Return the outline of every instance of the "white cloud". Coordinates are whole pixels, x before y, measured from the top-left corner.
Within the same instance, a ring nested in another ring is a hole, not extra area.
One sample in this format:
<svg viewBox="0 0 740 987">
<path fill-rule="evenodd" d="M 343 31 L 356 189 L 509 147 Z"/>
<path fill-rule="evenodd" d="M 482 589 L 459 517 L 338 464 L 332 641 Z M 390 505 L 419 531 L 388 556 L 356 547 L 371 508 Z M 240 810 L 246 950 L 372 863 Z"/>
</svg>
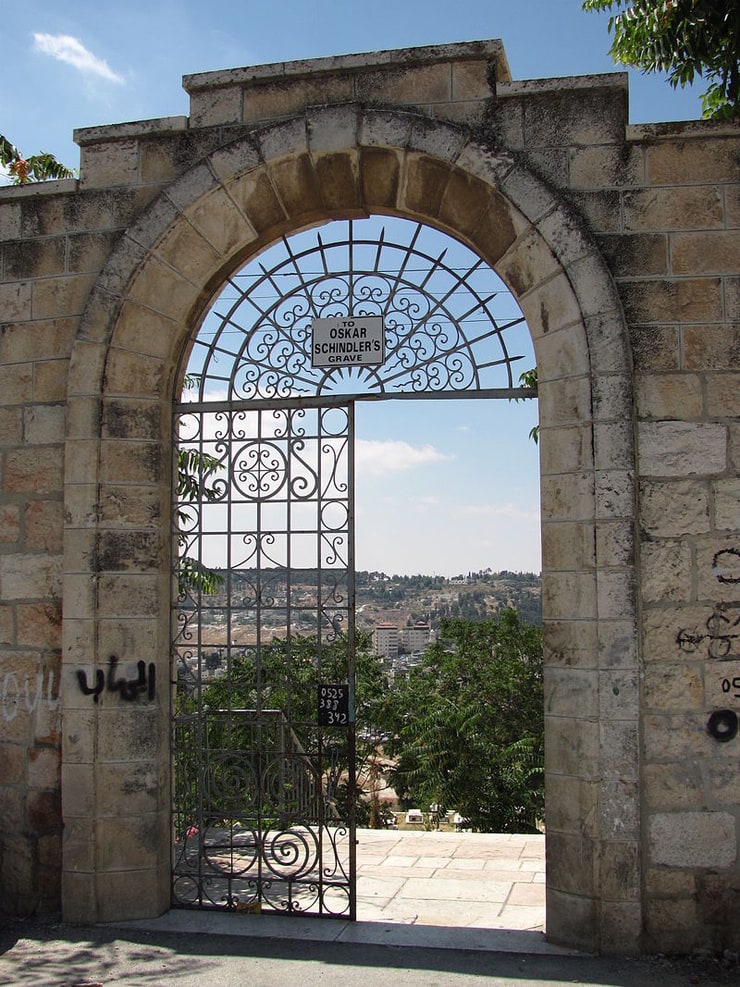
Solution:
<svg viewBox="0 0 740 987">
<path fill-rule="evenodd" d="M 85 47 L 78 39 L 68 35 L 54 35 L 42 33 L 34 33 L 34 50 L 47 55 L 72 66 L 86 75 L 94 75 L 111 82 L 122 84 L 125 82 L 124 78 L 112 70 L 104 60 L 100 59 L 89 51 Z"/>
<path fill-rule="evenodd" d="M 357 439 L 355 451 L 357 470 L 373 475 L 401 472 L 432 463 L 444 462 L 454 458 L 443 453 L 430 444 L 415 447 L 403 441 L 395 440 L 369 440 Z"/>
</svg>

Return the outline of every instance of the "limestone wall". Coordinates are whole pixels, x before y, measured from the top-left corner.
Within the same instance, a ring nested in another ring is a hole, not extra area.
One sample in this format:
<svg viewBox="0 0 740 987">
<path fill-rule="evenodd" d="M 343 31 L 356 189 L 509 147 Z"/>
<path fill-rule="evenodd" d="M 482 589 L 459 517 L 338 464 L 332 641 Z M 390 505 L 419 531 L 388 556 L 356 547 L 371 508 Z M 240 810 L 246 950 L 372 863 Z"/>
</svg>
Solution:
<svg viewBox="0 0 740 987">
<path fill-rule="evenodd" d="M 628 126 L 623 75 L 512 82 L 500 41 L 285 64 L 186 77 L 191 116 L 82 130 L 80 179 L 0 190 L 0 868 L 0 904 L 16 915 L 60 908 L 67 917 L 94 921 L 167 908 L 169 779 L 168 710 L 170 407 L 178 358 L 212 293 L 239 261 L 276 236 L 313 221 L 376 210 L 421 218 L 458 234 L 496 266 L 518 296 L 534 338 L 540 375 L 544 601 L 547 665 L 548 933 L 555 939 L 595 949 L 631 951 L 739 948 L 740 936 L 740 738 L 731 734 L 740 709 L 739 361 L 740 342 L 738 126 L 730 122 Z M 158 695 L 142 704 L 97 703 L 79 687 L 116 652 L 134 667 L 138 659 L 157 662 Z"/>
</svg>

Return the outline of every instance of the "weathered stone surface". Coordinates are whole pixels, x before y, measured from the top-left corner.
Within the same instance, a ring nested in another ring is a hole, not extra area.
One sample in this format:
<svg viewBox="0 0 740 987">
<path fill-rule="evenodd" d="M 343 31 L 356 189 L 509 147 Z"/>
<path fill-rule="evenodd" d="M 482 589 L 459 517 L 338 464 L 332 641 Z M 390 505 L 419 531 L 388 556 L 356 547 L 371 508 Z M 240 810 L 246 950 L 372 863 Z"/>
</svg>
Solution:
<svg viewBox="0 0 740 987">
<path fill-rule="evenodd" d="M 710 475 L 724 472 L 727 465 L 727 431 L 724 426 L 706 423 L 682 422 L 650 422 L 638 425 L 638 442 L 639 470 L 642 476 L 665 476 Z"/>
<path fill-rule="evenodd" d="M 700 867 L 725 868 L 735 863 L 737 858 L 737 839 L 735 818 L 728 812 L 675 812 L 671 813 L 653 813 L 649 818 L 649 853 L 653 863 L 685 868 Z"/>
</svg>

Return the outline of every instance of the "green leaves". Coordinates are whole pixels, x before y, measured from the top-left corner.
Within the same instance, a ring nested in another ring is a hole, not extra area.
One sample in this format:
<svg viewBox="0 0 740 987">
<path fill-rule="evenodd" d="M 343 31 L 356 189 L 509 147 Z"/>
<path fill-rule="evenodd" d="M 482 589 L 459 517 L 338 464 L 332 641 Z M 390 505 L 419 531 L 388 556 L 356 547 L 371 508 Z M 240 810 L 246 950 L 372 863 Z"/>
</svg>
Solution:
<svg viewBox="0 0 740 987">
<path fill-rule="evenodd" d="M 740 115 L 740 69 L 738 63 L 740 44 L 740 0 L 635 0 L 630 4 L 625 0 L 584 0 L 582 6 L 585 11 L 617 10 L 609 21 L 609 33 L 614 35 L 610 51 L 616 62 L 640 68 L 645 72 L 662 71 L 668 73 L 668 81 L 673 87 L 691 85 L 697 77 L 703 77 L 710 85 L 702 97 L 703 118 L 726 118 Z"/>
<path fill-rule="evenodd" d="M 34 182 L 76 177 L 73 172 L 58 161 L 52 154 L 45 152 L 25 158 L 21 154 L 19 150 L 0 134 L 0 164 L 8 169 L 12 183 L 18 185 Z"/>
<path fill-rule="evenodd" d="M 422 806 L 438 804 L 441 811 L 456 809 L 476 830 L 491 832 L 533 832 L 544 813 L 543 765 L 544 730 L 541 629 L 522 623 L 514 610 L 503 610 L 494 621 L 473 622 L 457 619 L 442 622 L 444 639 L 428 650 L 422 663 L 394 686 L 396 728 L 386 750 L 398 760 L 390 778 L 397 792 L 409 803 Z"/>
</svg>

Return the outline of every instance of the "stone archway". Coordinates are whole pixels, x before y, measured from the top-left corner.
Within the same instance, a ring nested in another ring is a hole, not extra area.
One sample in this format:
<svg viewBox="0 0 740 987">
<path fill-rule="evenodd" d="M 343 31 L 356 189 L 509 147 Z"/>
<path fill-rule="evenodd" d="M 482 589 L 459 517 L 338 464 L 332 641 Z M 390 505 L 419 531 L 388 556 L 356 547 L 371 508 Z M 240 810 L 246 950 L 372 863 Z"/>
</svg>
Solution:
<svg viewBox="0 0 740 987">
<path fill-rule="evenodd" d="M 634 519 L 631 381 L 624 320 L 611 275 L 572 212 L 508 153 L 492 151 L 461 128 L 407 112 L 370 110 L 355 103 L 314 110 L 266 127 L 216 150 L 171 184 L 122 236 L 94 287 L 78 333 L 70 371 L 67 455 L 76 466 L 65 484 L 64 627 L 64 913 L 71 920 L 101 921 L 159 914 L 169 905 L 169 661 L 171 409 L 177 362 L 215 287 L 243 260 L 278 236 L 318 221 L 376 212 L 416 218 L 464 240 L 497 270 L 514 292 L 533 335 L 540 379 L 548 829 L 548 936 L 589 949 L 636 948 L 641 926 L 639 862 L 637 641 L 634 593 Z M 152 704 L 91 705 L 76 684 L 81 651 L 104 663 L 111 654 L 131 662 L 154 656 L 158 696 Z"/>
</svg>

